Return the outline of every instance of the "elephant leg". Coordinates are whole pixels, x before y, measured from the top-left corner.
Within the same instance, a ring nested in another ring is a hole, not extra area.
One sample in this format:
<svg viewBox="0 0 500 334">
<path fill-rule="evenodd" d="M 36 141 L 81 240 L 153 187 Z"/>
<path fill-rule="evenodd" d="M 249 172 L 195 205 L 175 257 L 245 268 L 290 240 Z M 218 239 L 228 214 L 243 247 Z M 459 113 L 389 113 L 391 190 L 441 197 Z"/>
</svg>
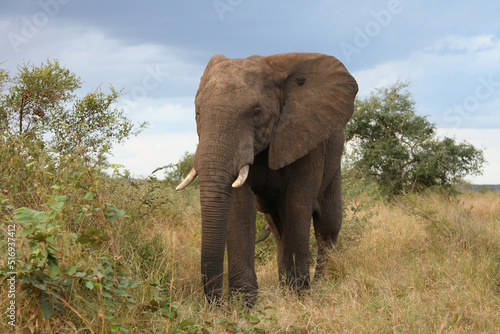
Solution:
<svg viewBox="0 0 500 334">
<path fill-rule="evenodd" d="M 245 301 L 250 308 L 255 302 L 258 288 L 256 275 L 254 267 L 255 248 L 256 206 L 253 194 L 249 185 L 246 184 L 241 187 L 233 189 L 230 206 L 228 220 L 227 253 L 228 251 L 228 270 L 229 288 L 231 293 L 238 292 L 245 294 Z"/>
<path fill-rule="evenodd" d="M 278 262 L 280 265 L 280 277 L 285 277 L 285 283 L 295 290 L 309 289 L 310 279 L 309 269 L 310 263 L 309 242 L 312 211 L 312 203 L 307 203 L 305 197 L 297 192 L 293 192 L 287 197 L 282 216 L 282 227 L 281 250 L 278 248 Z"/>
<path fill-rule="evenodd" d="M 341 174 L 339 170 L 336 174 L 331 184 L 326 189 L 322 197 L 319 202 L 319 207 L 313 214 L 314 229 L 318 247 L 317 265 L 316 266 L 315 277 L 320 278 L 328 262 L 328 252 L 334 249 L 342 223 L 342 209 L 341 186 Z"/>
</svg>

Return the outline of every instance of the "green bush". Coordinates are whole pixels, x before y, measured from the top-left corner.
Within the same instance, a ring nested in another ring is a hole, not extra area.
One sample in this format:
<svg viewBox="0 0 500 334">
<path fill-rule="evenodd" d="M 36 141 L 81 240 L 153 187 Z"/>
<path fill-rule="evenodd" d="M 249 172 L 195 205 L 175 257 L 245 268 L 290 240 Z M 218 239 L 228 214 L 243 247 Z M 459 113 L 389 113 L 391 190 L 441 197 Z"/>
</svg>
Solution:
<svg viewBox="0 0 500 334">
<path fill-rule="evenodd" d="M 354 115 L 347 125 L 345 130 L 348 147 L 351 151 L 348 156 L 350 160 L 349 165 L 358 176 L 373 177 L 385 191 L 390 195 L 402 194 L 420 190 L 436 185 L 449 186 L 468 175 L 481 175 L 484 161 L 483 151 L 466 142 L 459 142 L 451 138 L 439 139 L 436 134 L 436 125 L 423 116 L 416 114 L 415 103 L 408 89 L 410 83 L 398 82 L 389 87 L 378 89 L 366 99 L 356 99 Z"/>
</svg>

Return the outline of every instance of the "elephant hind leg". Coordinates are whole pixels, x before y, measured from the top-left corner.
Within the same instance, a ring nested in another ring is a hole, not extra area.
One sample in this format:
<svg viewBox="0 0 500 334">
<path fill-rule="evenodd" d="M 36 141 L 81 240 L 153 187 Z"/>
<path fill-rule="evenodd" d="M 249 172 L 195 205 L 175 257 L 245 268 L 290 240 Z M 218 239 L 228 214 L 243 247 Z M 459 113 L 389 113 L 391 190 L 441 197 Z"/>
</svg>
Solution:
<svg viewBox="0 0 500 334">
<path fill-rule="evenodd" d="M 336 244 L 338 236 L 342 223 L 342 210 L 341 187 L 341 175 L 339 170 L 331 183 L 326 189 L 323 195 L 320 199 L 318 209 L 314 211 L 313 216 L 314 229 L 318 247 L 317 266 L 316 264 L 315 278 L 321 277 L 328 262 L 328 255 L 329 251 L 333 250 Z"/>
</svg>

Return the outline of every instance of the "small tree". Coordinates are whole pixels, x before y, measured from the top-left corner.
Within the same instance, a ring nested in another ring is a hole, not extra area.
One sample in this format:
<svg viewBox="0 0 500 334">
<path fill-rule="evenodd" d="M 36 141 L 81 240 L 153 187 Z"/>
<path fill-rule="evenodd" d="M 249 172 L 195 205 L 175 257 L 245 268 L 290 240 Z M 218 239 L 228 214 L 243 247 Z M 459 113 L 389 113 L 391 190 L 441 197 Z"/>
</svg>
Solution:
<svg viewBox="0 0 500 334">
<path fill-rule="evenodd" d="M 467 175 L 481 175 L 484 161 L 483 152 L 475 148 L 467 142 L 458 142 L 451 138 L 437 139 L 436 134 L 436 126 L 425 117 L 417 115 L 415 109 L 415 104 L 408 89 L 410 83 L 398 81 L 390 87 L 378 89 L 367 98 L 356 100 L 354 115 L 346 127 L 346 140 L 352 150 L 350 164 L 358 175 L 371 175 L 392 194 L 397 194 L 415 190 L 435 185 L 449 185 Z"/>
<path fill-rule="evenodd" d="M 75 97 L 74 91 L 81 87 L 81 80 L 68 70 L 60 66 L 58 61 L 47 61 L 47 63 L 37 67 L 30 63 L 18 66 L 19 73 L 11 80 L 7 77 L 5 81 L 11 84 L 7 93 L 2 100 L 8 123 L 7 124 L 10 128 L 15 129 L 20 133 L 24 133 L 30 131 L 38 131 L 42 132 L 49 128 L 53 117 L 59 112 L 63 110 L 66 104 L 71 102 Z"/>
<path fill-rule="evenodd" d="M 110 86 L 110 94 L 103 93 L 100 87 L 82 97 L 77 97 L 76 91 L 82 86 L 80 78 L 60 65 L 57 60 L 52 61 L 48 60 L 39 66 L 29 63 L 18 67 L 18 74 L 12 79 L 5 70 L 0 70 L 0 127 L 12 134 L 16 132 L 21 135 L 28 134 L 32 137 L 44 141 L 48 150 L 62 155 L 78 148 L 84 150 L 87 157 L 102 158 L 103 154 L 109 153 L 112 144 L 120 143 L 132 135 L 136 135 L 145 128 L 146 123 L 141 123 L 136 128 L 121 110 L 113 108 L 121 93 Z"/>
</svg>

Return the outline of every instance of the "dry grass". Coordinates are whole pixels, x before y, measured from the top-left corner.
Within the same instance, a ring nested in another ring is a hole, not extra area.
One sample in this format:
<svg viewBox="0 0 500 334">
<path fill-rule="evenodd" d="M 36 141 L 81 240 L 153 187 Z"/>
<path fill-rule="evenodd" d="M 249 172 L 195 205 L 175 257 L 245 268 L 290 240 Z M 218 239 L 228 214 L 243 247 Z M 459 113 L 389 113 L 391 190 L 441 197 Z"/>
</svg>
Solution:
<svg viewBox="0 0 500 334">
<path fill-rule="evenodd" d="M 173 199 L 169 205 L 149 214 L 143 220 L 130 222 L 130 235 L 141 235 L 140 245 L 126 250 L 131 276 L 144 282 L 143 286 L 130 292 L 139 304 L 147 304 L 158 292 L 151 285 L 161 286 L 163 297 L 170 294 L 179 310 L 176 317 L 163 317 L 160 312 L 152 313 L 135 308 L 123 311 L 119 316 L 131 333 L 211 333 L 495 333 L 500 332 L 500 195 L 498 192 L 466 193 L 453 197 L 433 193 L 407 196 L 391 203 L 375 201 L 372 210 L 378 213 L 362 224 L 357 221 L 355 226 L 348 226 L 352 221 L 349 217 L 341 234 L 339 250 L 333 253 L 325 276 L 313 283 L 309 294 L 300 298 L 279 285 L 272 239 L 258 245 L 257 273 L 260 287 L 258 303 L 251 312 L 245 314 L 236 302 L 219 308 L 209 305 L 205 301 L 201 284 L 199 264 L 201 231 L 198 200 L 195 192 L 188 196 L 168 194 Z M 89 304 L 83 290 L 72 297 L 67 314 L 45 319 L 33 315 L 24 332 L 53 333 L 56 327 L 62 333 L 73 333 L 84 327 L 93 328 L 93 333 L 100 333 L 99 318 L 95 316 L 99 308 Z M 66 259 L 71 262 L 71 255 L 66 253 Z"/>
<path fill-rule="evenodd" d="M 500 195 L 496 193 L 467 193 L 451 199 L 445 196 L 431 193 L 426 195 L 410 196 L 399 202 L 377 204 L 378 215 L 371 219 L 371 227 L 360 242 L 343 243 L 340 251 L 333 253 L 326 277 L 314 283 L 309 295 L 300 299 L 279 285 L 274 257 L 270 260 L 259 263 L 257 269 L 260 287 L 258 306 L 246 317 L 236 305 L 219 308 L 207 306 L 202 295 L 199 274 L 199 237 L 192 239 L 193 229 L 197 229 L 199 217 L 194 217 L 189 229 L 172 228 L 166 235 L 165 242 L 175 248 L 176 261 L 173 285 L 175 298 L 179 305 L 180 315 L 212 333 L 217 333 L 238 328 L 239 332 L 298 333 L 494 333 L 500 332 Z M 158 333 L 165 332 L 166 320 L 163 329 L 158 328 Z M 175 328 L 176 324 L 171 322 L 169 329 Z"/>
</svg>

